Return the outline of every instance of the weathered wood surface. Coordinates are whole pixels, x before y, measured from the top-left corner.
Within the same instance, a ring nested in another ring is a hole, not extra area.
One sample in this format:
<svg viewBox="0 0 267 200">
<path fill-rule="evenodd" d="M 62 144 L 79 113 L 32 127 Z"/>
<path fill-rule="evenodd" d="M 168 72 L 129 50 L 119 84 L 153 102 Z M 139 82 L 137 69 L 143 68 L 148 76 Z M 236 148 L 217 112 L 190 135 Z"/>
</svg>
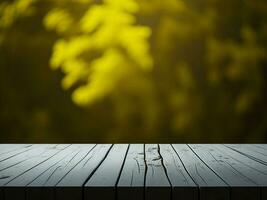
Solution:
<svg viewBox="0 0 267 200">
<path fill-rule="evenodd" d="M 0 200 L 105 200 L 213 200 L 267 200 L 267 144 L 261 144 L 134 144 L 0 144 Z"/>
</svg>

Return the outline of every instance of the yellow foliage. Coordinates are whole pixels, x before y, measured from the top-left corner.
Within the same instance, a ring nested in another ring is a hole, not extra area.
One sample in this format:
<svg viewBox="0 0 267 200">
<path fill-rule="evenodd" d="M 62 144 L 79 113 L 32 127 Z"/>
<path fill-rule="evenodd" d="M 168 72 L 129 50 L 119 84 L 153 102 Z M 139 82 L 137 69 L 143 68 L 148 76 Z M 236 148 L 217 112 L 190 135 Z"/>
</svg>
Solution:
<svg viewBox="0 0 267 200">
<path fill-rule="evenodd" d="M 111 50 L 106 51 L 102 57 L 95 60 L 91 63 L 91 75 L 88 77 L 87 84 L 76 89 L 73 94 L 73 101 L 82 106 L 86 105 L 91 104 L 109 94 L 114 90 L 120 78 L 127 74 L 127 66 L 125 66 L 125 59 L 120 52 L 114 49 L 109 49 Z"/>
<path fill-rule="evenodd" d="M 19 17 L 23 16 L 27 16 L 33 13 L 34 9 L 32 6 L 32 4 L 37 0 L 16 0 L 10 3 L 6 2 L 4 2 L 0 3 L 0 28 L 3 27 L 8 27 L 12 25 L 15 20 Z"/>
<path fill-rule="evenodd" d="M 85 35 L 81 35 L 73 38 L 69 40 L 68 41 L 64 39 L 60 39 L 55 43 L 54 48 L 53 54 L 50 61 L 51 67 L 54 69 L 58 69 L 56 68 L 62 67 L 63 70 L 65 68 L 64 63 L 68 60 L 72 60 L 76 58 L 89 48 L 90 48 L 91 44 L 90 45 L 91 38 Z M 68 69 L 68 73 L 71 73 L 70 69 L 69 71 Z"/>
<path fill-rule="evenodd" d="M 76 104 L 85 106 L 103 98 L 111 93 L 115 87 L 119 87 L 119 80 L 126 77 L 131 67 L 145 72 L 151 70 L 153 64 L 152 59 L 149 53 L 149 44 L 147 40 L 151 34 L 150 28 L 135 24 L 136 20 L 134 15 L 138 10 L 138 4 L 133 0 L 105 0 L 102 4 L 90 6 L 81 18 L 79 22 L 79 28 L 81 32 L 72 36 L 68 39 L 62 38 L 57 41 L 54 46 L 54 50 L 50 62 L 53 69 L 61 68 L 66 75 L 62 82 L 63 88 L 67 89 L 71 87 L 76 83 L 83 83 L 84 85 L 80 86 L 73 91 L 73 99 Z M 60 33 L 67 31 L 72 28 L 74 21 L 66 10 L 56 8 L 48 13 L 44 20 L 44 23 L 48 29 L 54 29 Z M 99 52 L 102 56 L 87 60 L 93 52 Z"/>
<path fill-rule="evenodd" d="M 64 9 L 60 9 L 56 8 L 56 9 L 51 10 L 48 15 L 44 18 L 44 23 L 47 28 L 48 29 L 53 29 L 57 31 L 59 33 L 63 33 L 67 31 L 72 26 L 73 22 L 73 20 L 69 13 L 65 10 Z"/>
</svg>

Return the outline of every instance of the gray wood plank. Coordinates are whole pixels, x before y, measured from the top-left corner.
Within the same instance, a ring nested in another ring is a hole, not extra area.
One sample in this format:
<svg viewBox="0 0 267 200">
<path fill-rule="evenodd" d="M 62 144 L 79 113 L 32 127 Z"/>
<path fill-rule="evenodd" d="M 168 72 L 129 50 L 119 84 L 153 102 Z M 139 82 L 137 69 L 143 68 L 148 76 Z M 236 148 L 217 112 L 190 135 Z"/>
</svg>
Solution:
<svg viewBox="0 0 267 200">
<path fill-rule="evenodd" d="M 0 156 L 3 151 L 7 151 L 9 150 L 7 149 L 12 147 L 12 144 L 8 145 L 10 144 L 0 144 Z"/>
<path fill-rule="evenodd" d="M 0 171 L 2 171 L 10 167 L 18 164 L 27 160 L 29 156 L 30 157 L 36 154 L 38 154 L 40 153 L 40 148 L 43 149 L 44 149 L 45 145 L 33 145 L 25 149 L 19 148 L 15 149 L 14 147 L 14 150 L 10 152 L 10 151 L 7 152 L 1 156 L 0 165 Z M 36 149 L 39 149 L 39 150 L 36 151 Z"/>
<path fill-rule="evenodd" d="M 218 145 L 209 145 L 193 144 L 188 146 L 197 154 L 200 159 L 204 162 L 219 176 L 231 187 L 231 199 L 240 200 L 252 200 L 250 199 L 260 200 L 260 190 L 255 182 L 246 176 L 247 170 L 241 166 L 242 170 L 236 169 L 233 161 L 231 162 L 231 158 L 214 148 Z"/>
<path fill-rule="evenodd" d="M 48 169 L 32 182 L 27 186 L 31 186 L 38 187 L 41 186 L 56 186 L 66 175 L 70 171 L 80 162 L 83 160 L 94 146 L 94 145 L 90 144 L 86 145 L 74 144 L 71 146 L 76 149 L 72 151 L 69 155 L 65 157 L 57 163 Z"/>
<path fill-rule="evenodd" d="M 160 152 L 163 158 L 163 163 L 165 167 L 172 186 L 172 199 L 178 199 L 197 200 L 198 198 L 198 187 L 194 182 L 187 172 L 178 156 L 177 155 L 173 148 L 170 144 L 160 144 Z"/>
<path fill-rule="evenodd" d="M 48 199 L 52 200 L 56 199 L 56 185 L 76 166 L 89 154 L 91 150 L 95 145 L 91 144 L 73 144 L 72 147 L 76 149 L 69 153 L 68 156 L 64 157 L 58 162 L 50 167 L 48 169 L 35 179 L 29 184 L 27 186 L 27 200 L 35 199 L 39 199 L 43 200 Z"/>
<path fill-rule="evenodd" d="M 140 200 L 144 199 L 144 184 L 146 167 L 144 159 L 144 145 L 142 144 L 131 144 L 128 151 L 124 166 L 123 167 L 122 171 L 117 187 L 117 200 L 126 200 L 124 199 L 133 200 Z"/>
<path fill-rule="evenodd" d="M 252 145 L 248 145 L 242 144 L 241 145 L 235 144 L 228 144 L 224 145 L 246 156 L 250 158 L 263 164 L 267 165 L 267 149 L 265 152 L 261 152 Z"/>
<path fill-rule="evenodd" d="M 30 145 L 32 144 L 0 144 L 0 155 L 5 152 L 11 150 L 15 148 L 16 149 L 20 148 L 24 146 Z"/>
<path fill-rule="evenodd" d="M 116 185 L 120 175 L 127 153 L 129 145 L 127 144 L 117 144 L 112 146 L 112 148 L 106 158 L 95 172 L 84 186 L 84 199 L 87 200 L 93 199 L 104 200 L 108 199 L 111 200 L 115 200 L 116 196 Z"/>
<path fill-rule="evenodd" d="M 244 174 L 246 174 L 246 176 L 252 180 L 260 187 L 262 199 L 267 199 L 263 197 L 267 197 L 267 166 L 252 159 L 251 159 L 245 155 L 241 154 L 238 152 L 223 145 L 216 145 L 215 147 L 230 158 L 229 163 L 230 161 L 232 166 L 235 166 L 236 169 Z"/>
<path fill-rule="evenodd" d="M 25 193 L 24 187 L 16 187 L 8 186 L 7 187 L 8 183 L 32 169 L 55 155 L 63 149 L 66 148 L 66 145 L 40 145 L 39 148 L 34 149 L 34 151 L 29 154 L 30 150 L 26 153 L 25 157 L 28 157 L 25 161 L 6 169 L 1 171 L 0 174 L 8 177 L 4 179 L 1 179 L 0 182 L 1 186 L 4 186 L 4 194 L 5 200 L 7 200 L 12 199 L 10 200 L 19 199 L 25 199 L 25 195 L 20 195 Z M 20 154 L 21 157 L 24 154 Z"/>
<path fill-rule="evenodd" d="M 0 144 L 0 200 L 34 200 L 42 200 L 101 199 L 121 200 L 126 199 L 144 200 L 187 199 L 213 200 L 220 199 L 244 200 L 248 199 L 267 200 L 267 144 L 228 144 L 224 145 L 208 144 L 171 145 L 167 144 L 134 144 L 130 145 L 124 144 L 119 145 L 103 144 L 96 145 L 90 144 L 61 145 L 47 144 Z"/>
<path fill-rule="evenodd" d="M 29 147 L 33 146 L 33 144 L 1 144 L 0 147 L 0 161 L 5 160 L 3 159 L 8 159 L 8 157 L 13 156 L 15 154 L 28 150 Z"/>
<path fill-rule="evenodd" d="M 230 193 L 228 185 L 219 177 L 204 163 L 199 159 L 196 155 L 187 145 L 183 144 L 173 144 L 173 146 L 176 152 L 180 158 L 187 171 L 193 179 L 195 183 L 199 186 L 199 199 L 202 200 L 225 200 L 230 199 Z"/>
<path fill-rule="evenodd" d="M 47 152 L 50 153 L 51 148 L 55 146 L 56 145 L 50 145 L 46 144 L 48 145 L 40 145 L 36 148 L 31 149 L 31 150 L 18 155 L 7 160 L 2 161 L 0 167 L 0 177 L 7 177 L 3 179 L 0 179 L 0 186 L 6 185 L 9 182 L 24 172 L 29 169 L 28 164 L 32 164 L 30 166 L 34 165 L 40 158 L 43 154 L 47 155 Z M 59 149 L 51 149 L 57 152 L 58 150 Z"/>
<path fill-rule="evenodd" d="M 8 183 L 7 186 L 20 187 L 29 185 L 32 182 L 36 179 L 46 171 L 50 168 L 54 166 L 59 162 L 65 158 L 71 156 L 69 155 L 75 151 L 78 151 L 80 148 L 80 146 L 74 145 L 69 145 L 54 156 L 42 163 L 28 171 L 22 175 L 16 178 Z"/>
<path fill-rule="evenodd" d="M 265 153 L 267 150 L 267 144 L 254 144 L 252 145 L 259 149 L 263 150 Z"/>
<path fill-rule="evenodd" d="M 2 162 L 22 152 L 23 154 L 26 150 L 27 151 L 28 146 L 29 147 L 33 145 L 29 144 L 0 144 L 0 170 L 2 165 L 3 165 Z M 0 200 L 4 200 L 4 191 L 2 187 L 0 187 Z M 7 177 L 5 176 L 1 176 L 0 179 L 4 179 Z"/>
<path fill-rule="evenodd" d="M 260 152 L 258 153 L 262 153 L 266 155 L 267 147 L 267 145 L 265 144 L 240 144 L 240 145 L 254 149 L 254 150 Z M 225 144 L 226 146 L 231 144 Z"/>
<path fill-rule="evenodd" d="M 170 200 L 171 198 L 171 186 L 170 181 L 167 175 L 165 167 L 163 163 L 162 157 L 160 153 L 160 149 L 158 144 L 146 144 L 145 147 L 145 160 L 147 167 L 145 185 L 145 199 L 148 200 Z"/>
<path fill-rule="evenodd" d="M 65 200 L 82 199 L 83 186 L 87 180 L 91 176 L 104 160 L 112 146 L 111 144 L 98 144 L 93 148 L 91 152 L 68 173 L 56 186 L 56 199 L 59 200 Z"/>
<path fill-rule="evenodd" d="M 226 147 L 227 146 L 221 145 L 209 145 L 213 148 L 215 148 L 221 151 L 228 159 L 232 166 L 234 166 L 236 169 L 244 174 L 258 185 L 265 186 L 267 186 L 267 167 L 263 164 L 251 159 L 246 156 Z"/>
</svg>

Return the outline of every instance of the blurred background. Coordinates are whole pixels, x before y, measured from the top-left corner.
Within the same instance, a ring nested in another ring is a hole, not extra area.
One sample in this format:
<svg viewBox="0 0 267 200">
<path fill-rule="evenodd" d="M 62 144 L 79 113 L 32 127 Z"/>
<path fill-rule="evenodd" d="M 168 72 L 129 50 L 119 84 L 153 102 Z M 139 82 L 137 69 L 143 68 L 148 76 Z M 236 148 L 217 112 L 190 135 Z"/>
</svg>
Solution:
<svg viewBox="0 0 267 200">
<path fill-rule="evenodd" d="M 261 0 L 100 0 L 0 0 L 0 143 L 16 142 L 35 143 L 50 142 L 69 142 L 90 143 L 113 142 L 206 143 L 267 143 L 267 0 Z"/>
</svg>

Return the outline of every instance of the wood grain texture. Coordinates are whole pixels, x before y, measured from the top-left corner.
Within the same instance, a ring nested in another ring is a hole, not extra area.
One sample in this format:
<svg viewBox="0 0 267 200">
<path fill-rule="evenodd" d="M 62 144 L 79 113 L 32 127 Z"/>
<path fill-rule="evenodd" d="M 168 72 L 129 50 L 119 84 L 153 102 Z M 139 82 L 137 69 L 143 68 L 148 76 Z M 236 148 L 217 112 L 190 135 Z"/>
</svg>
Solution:
<svg viewBox="0 0 267 200">
<path fill-rule="evenodd" d="M 79 145 L 75 144 L 77 145 L 72 145 L 66 150 L 71 150 L 67 152 L 66 152 L 55 164 L 50 166 L 49 168 L 27 185 L 27 199 L 33 200 L 38 198 L 39 199 L 49 199 L 51 200 L 56 199 L 56 191 L 61 188 L 56 187 L 59 182 L 77 165 L 89 154 L 91 150 L 95 145 L 90 144 L 86 145 Z"/>
<path fill-rule="evenodd" d="M 84 187 L 84 199 L 88 200 L 92 199 L 107 200 L 105 199 L 115 200 L 116 198 L 116 185 L 120 175 L 127 153 L 129 146 L 128 144 L 114 144 L 108 155 L 88 181 L 86 183 Z"/>
<path fill-rule="evenodd" d="M 173 146 L 175 150 L 179 156 L 188 172 L 195 182 L 199 187 L 199 198 L 202 200 L 225 200 L 230 199 L 230 191 L 227 184 L 216 174 L 212 170 L 212 169 L 205 164 L 187 145 L 183 144 L 174 144 Z"/>
<path fill-rule="evenodd" d="M 212 145 L 208 146 L 204 145 L 188 145 L 202 160 L 207 165 L 222 179 L 230 186 L 231 194 L 231 198 L 238 200 L 249 200 L 251 199 L 260 200 L 260 190 L 255 182 L 251 179 L 247 177 L 245 169 L 239 170 L 236 169 L 234 162 L 231 162 L 231 158 L 215 148 L 218 145 Z M 240 168 L 244 168 L 241 165 Z"/>
<path fill-rule="evenodd" d="M 252 159 L 243 154 L 238 153 L 238 152 L 223 145 L 217 145 L 216 148 L 217 148 L 227 155 L 233 159 L 230 161 L 235 161 L 234 164 L 237 171 L 241 173 L 246 174 L 246 176 L 252 180 L 257 184 L 261 191 L 261 199 L 263 200 L 267 199 L 267 173 L 267 169 L 266 165 L 261 163 L 254 159 Z"/>
<path fill-rule="evenodd" d="M 161 154 L 160 152 L 160 148 L 158 144 L 146 144 L 145 147 L 145 162 L 147 166 L 145 185 L 145 199 L 152 200 L 167 200 L 171 199 L 171 193 L 172 193 L 170 180 L 166 172 L 166 169 L 163 163 L 163 159 Z"/>
<path fill-rule="evenodd" d="M 22 159 L 20 158 L 24 159 L 19 163 L 15 165 L 11 165 L 11 166 L 5 169 L 0 172 L 0 176 L 4 176 L 8 177 L 4 179 L 0 179 L 0 185 L 4 186 L 4 196 L 5 200 L 21 199 L 25 199 L 25 188 L 21 187 L 17 187 L 16 185 L 9 185 L 9 183 L 26 173 L 35 167 L 43 163 L 49 159 L 54 156 L 64 148 L 67 146 L 65 145 L 40 145 L 37 148 L 12 158 Z"/>
<path fill-rule="evenodd" d="M 197 200 L 198 198 L 198 188 L 190 176 L 187 172 L 183 164 L 170 144 L 160 144 L 160 152 L 162 156 L 163 160 L 163 163 L 166 169 L 166 172 L 169 178 L 170 182 L 172 186 L 172 198 L 174 199 L 178 199 Z"/>
<path fill-rule="evenodd" d="M 244 144 L 245 145 L 238 145 L 231 144 L 227 145 L 224 145 L 238 152 L 239 153 L 244 155 L 248 157 L 265 165 L 267 165 L 267 153 L 256 148 L 252 145 L 248 145 Z"/>
<path fill-rule="evenodd" d="M 134 144 L 8 144 L 0 144 L 0 200 L 92 200 L 125 200 L 242 200 L 267 200 L 267 144 L 261 144 Z"/>
<path fill-rule="evenodd" d="M 81 193 L 83 192 L 82 188 L 85 183 L 88 179 L 97 169 L 104 160 L 112 146 L 111 144 L 98 144 L 84 157 L 82 161 L 77 164 L 56 186 L 57 187 L 56 194 L 56 200 L 61 200 L 82 199 L 83 194 Z"/>
<path fill-rule="evenodd" d="M 144 158 L 145 154 L 144 153 L 144 148 L 145 148 L 143 144 L 131 144 L 129 148 L 119 181 L 117 187 L 117 199 L 120 200 L 128 199 L 129 200 L 143 200 L 144 198 L 144 185 L 146 169 L 146 166 Z"/>
</svg>

